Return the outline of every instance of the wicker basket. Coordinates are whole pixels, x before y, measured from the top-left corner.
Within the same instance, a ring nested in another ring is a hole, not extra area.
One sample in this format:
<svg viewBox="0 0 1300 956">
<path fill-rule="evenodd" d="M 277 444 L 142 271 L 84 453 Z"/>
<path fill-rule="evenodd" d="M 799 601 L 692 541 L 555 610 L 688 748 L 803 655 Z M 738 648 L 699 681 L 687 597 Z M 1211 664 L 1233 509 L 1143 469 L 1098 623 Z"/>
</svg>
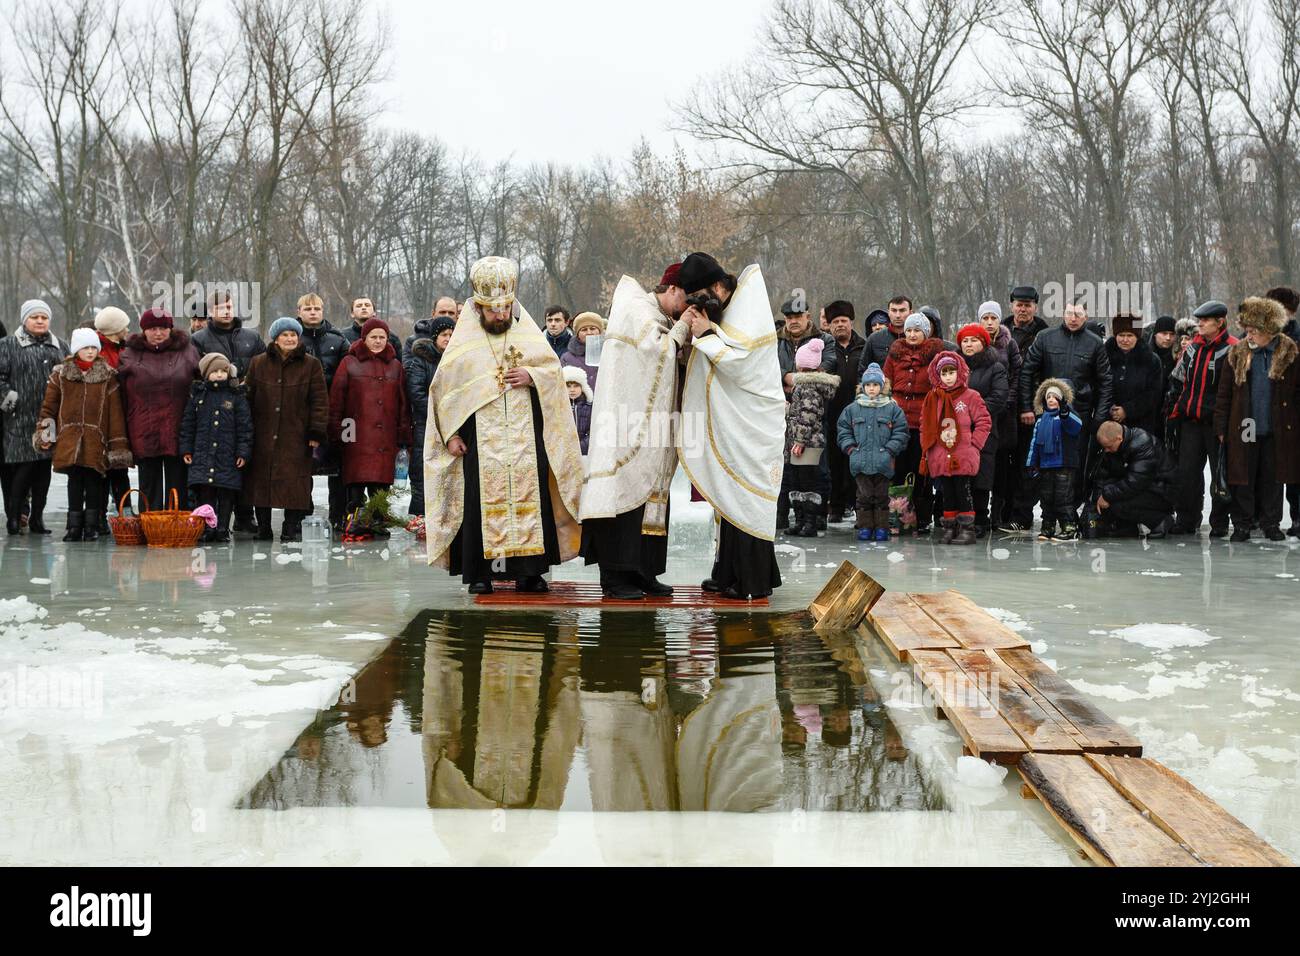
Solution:
<svg viewBox="0 0 1300 956">
<path fill-rule="evenodd" d="M 159 511 L 147 511 L 140 516 L 145 537 L 150 548 L 193 548 L 206 528 L 206 522 L 201 518 L 179 508 L 178 494 L 176 489 L 172 489 L 170 499 L 171 509 Z"/>
<path fill-rule="evenodd" d="M 122 496 L 118 504 L 118 515 L 109 519 L 109 525 L 116 544 L 124 546 L 137 546 L 146 544 L 146 540 L 140 516 L 138 515 L 123 516 L 123 510 L 127 499 L 132 492 L 136 494 L 145 511 L 149 508 L 148 499 L 137 489 L 128 489 Z"/>
</svg>

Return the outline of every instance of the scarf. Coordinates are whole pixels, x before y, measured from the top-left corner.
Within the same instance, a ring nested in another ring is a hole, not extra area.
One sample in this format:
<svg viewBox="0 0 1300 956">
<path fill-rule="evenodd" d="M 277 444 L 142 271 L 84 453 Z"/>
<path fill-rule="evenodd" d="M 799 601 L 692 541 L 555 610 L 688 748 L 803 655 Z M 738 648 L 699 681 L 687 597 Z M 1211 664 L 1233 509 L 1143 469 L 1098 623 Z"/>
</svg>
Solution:
<svg viewBox="0 0 1300 956">
<path fill-rule="evenodd" d="M 960 444 L 963 438 L 961 423 L 954 406 L 954 397 L 965 389 L 958 385 L 953 388 L 931 389 L 927 394 L 923 404 L 921 422 L 921 432 L 922 464 L 926 461 L 924 453 L 942 439 L 940 437 L 944 421 L 951 420 L 957 428 L 957 439 L 953 446 Z"/>
<path fill-rule="evenodd" d="M 855 399 L 856 403 L 864 407 L 875 408 L 882 407 L 893 400 L 889 397 L 882 392 L 873 399 L 864 392 L 860 392 Z"/>
<path fill-rule="evenodd" d="M 1062 453 L 1062 429 L 1059 410 L 1046 409 L 1042 414 L 1035 435 L 1035 443 L 1039 450 L 1039 460 L 1058 460 Z"/>
<path fill-rule="evenodd" d="M 94 363 L 94 360 L 88 361 L 83 361 L 78 357 L 74 357 L 74 361 L 77 366 L 83 373 L 88 372 Z"/>
</svg>

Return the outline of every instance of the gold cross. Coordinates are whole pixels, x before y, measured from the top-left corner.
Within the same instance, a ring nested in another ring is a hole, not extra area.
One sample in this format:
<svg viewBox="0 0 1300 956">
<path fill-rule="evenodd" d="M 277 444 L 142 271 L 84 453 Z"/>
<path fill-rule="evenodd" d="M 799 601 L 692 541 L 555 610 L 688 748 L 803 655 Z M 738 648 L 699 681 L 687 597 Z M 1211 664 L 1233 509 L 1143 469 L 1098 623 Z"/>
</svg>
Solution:
<svg viewBox="0 0 1300 956">
<path fill-rule="evenodd" d="M 499 390 L 505 391 L 507 385 L 506 380 L 507 368 L 512 369 L 518 367 L 520 360 L 524 358 L 524 354 L 514 346 L 510 345 L 503 355 L 504 364 L 498 364 L 496 371 L 496 378 Z"/>
</svg>

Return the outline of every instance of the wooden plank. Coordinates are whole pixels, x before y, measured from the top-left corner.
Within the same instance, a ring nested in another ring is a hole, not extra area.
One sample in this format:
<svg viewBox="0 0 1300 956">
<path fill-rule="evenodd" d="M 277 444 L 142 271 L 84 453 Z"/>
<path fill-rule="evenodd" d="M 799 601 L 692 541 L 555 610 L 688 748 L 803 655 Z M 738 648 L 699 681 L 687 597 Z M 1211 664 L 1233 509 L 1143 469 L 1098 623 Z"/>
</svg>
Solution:
<svg viewBox="0 0 1300 956">
<path fill-rule="evenodd" d="M 925 685 L 935 694 L 937 701 L 961 736 L 971 754 L 998 763 L 1015 764 L 1029 749 L 1016 732 L 998 712 L 969 677 L 945 651 L 915 650 L 910 654 L 914 671 Z"/>
<path fill-rule="evenodd" d="M 1030 651 L 1026 650 L 1004 649 L 996 652 L 1000 658 L 1016 670 L 1073 725 L 1087 737 L 1085 749 L 1091 752 L 1140 757 L 1142 753 L 1142 745 L 1136 737 L 1107 715 Z"/>
<path fill-rule="evenodd" d="M 844 560 L 831 576 L 823 587 L 814 598 L 809 607 L 809 611 L 813 614 L 815 620 L 820 620 L 835 598 L 852 577 L 857 568 L 851 561 Z"/>
<path fill-rule="evenodd" d="M 998 668 L 1003 682 L 1015 684 L 1026 694 L 1071 737 L 1081 751 L 1087 751 L 1092 745 L 1088 736 L 1077 728 L 1038 690 L 994 651 L 985 650 L 984 653 L 992 665 Z"/>
<path fill-rule="evenodd" d="M 1148 811 L 1151 822 L 1177 842 L 1190 848 L 1200 860 L 1215 866 L 1292 866 L 1292 862 L 1283 854 L 1262 840 L 1249 828 L 1175 772 L 1154 760 L 1090 754 L 1087 759 L 1115 788 L 1141 811 Z"/>
<path fill-rule="evenodd" d="M 1028 648 L 1029 644 L 1023 637 L 1007 627 L 960 592 L 949 590 L 939 593 L 915 593 L 911 595 L 917 605 L 952 635 L 961 646 L 972 649 Z"/>
<path fill-rule="evenodd" d="M 1030 751 L 1052 753 L 1080 753 L 1082 748 L 1052 714 L 1045 710 L 1015 682 L 1006 678 L 1000 661 L 995 663 L 987 651 L 958 648 L 948 651 L 949 655 L 984 692 L 1000 714 L 1022 739 Z"/>
<path fill-rule="evenodd" d="M 884 593 L 884 588 L 873 578 L 859 568 L 854 567 L 847 581 L 830 602 L 814 627 L 821 632 L 850 631 L 856 627 Z"/>
<path fill-rule="evenodd" d="M 919 608 L 906 593 L 890 591 L 884 594 L 868 614 L 866 622 L 899 661 L 907 662 L 911 651 L 919 649 L 946 649 L 960 646 L 952 636 Z"/>
<path fill-rule="evenodd" d="M 1083 756 L 1034 753 L 1023 757 L 1018 768 L 1025 782 L 1088 857 L 1102 866 L 1198 866 L 1194 857 L 1144 816 Z"/>
</svg>

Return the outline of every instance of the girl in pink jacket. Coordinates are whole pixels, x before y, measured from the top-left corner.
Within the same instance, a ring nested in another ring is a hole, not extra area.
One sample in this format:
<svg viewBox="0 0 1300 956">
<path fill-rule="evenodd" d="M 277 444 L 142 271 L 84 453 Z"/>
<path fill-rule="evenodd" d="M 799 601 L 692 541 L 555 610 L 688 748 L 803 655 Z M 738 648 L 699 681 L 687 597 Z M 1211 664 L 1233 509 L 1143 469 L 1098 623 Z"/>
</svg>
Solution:
<svg viewBox="0 0 1300 956">
<path fill-rule="evenodd" d="M 942 351 L 932 359 L 927 370 L 932 387 L 926 395 L 921 413 L 921 446 L 925 456 L 923 464 L 941 494 L 943 505 L 941 544 L 971 545 L 976 541 L 974 526 L 975 514 L 971 489 L 973 477 L 979 473 L 981 450 L 990 436 L 992 421 L 982 397 L 968 386 L 969 369 L 962 357 L 951 351 Z"/>
</svg>

